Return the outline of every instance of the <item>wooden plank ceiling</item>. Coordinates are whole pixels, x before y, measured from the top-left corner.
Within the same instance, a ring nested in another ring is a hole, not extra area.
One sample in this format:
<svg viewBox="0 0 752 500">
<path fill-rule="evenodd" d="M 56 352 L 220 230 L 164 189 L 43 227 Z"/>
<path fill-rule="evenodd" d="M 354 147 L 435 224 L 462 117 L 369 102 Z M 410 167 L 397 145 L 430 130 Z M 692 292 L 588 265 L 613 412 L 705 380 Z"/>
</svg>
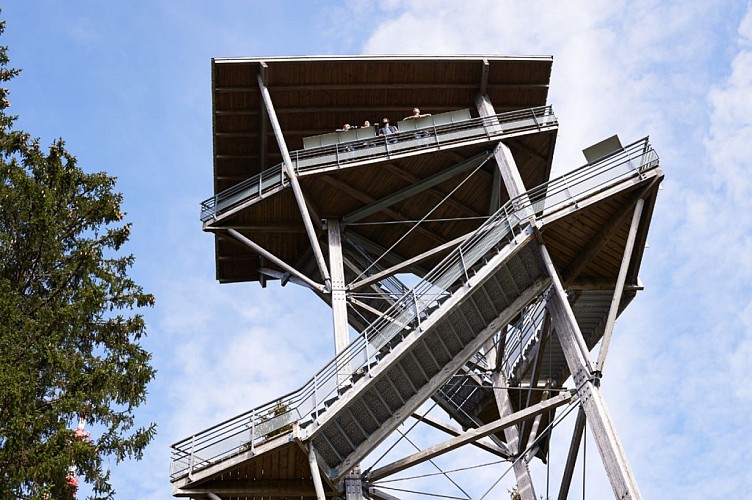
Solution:
<svg viewBox="0 0 752 500">
<path fill-rule="evenodd" d="M 484 89 L 498 112 L 546 105 L 552 57 L 519 57 L 477 56 L 473 57 L 337 57 L 214 59 L 212 64 L 214 119 L 214 188 L 216 193 L 282 161 L 279 150 L 264 110 L 258 84 L 259 76 L 266 82 L 289 150 L 302 149 L 302 137 L 330 132 L 347 122 L 358 124 L 367 119 L 374 123 L 387 115 L 394 123 L 408 114 L 414 105 L 431 114 L 469 107 L 475 117 L 475 97 Z M 426 223 L 403 239 L 407 224 L 349 226 L 346 230 L 387 248 L 399 241 L 392 252 L 406 259 L 474 229 L 481 221 L 471 218 L 489 214 L 494 164 L 492 159 L 470 178 L 457 177 L 360 221 L 370 223 L 421 219 L 430 212 L 430 218 L 467 220 Z M 301 178 L 301 185 L 316 220 L 339 217 L 494 147 L 491 143 L 420 155 Z M 233 227 L 269 251 L 316 278 L 308 241 L 291 191 L 285 190 L 226 219 L 218 226 Z M 508 142 L 520 169 L 526 187 L 530 188 L 548 180 L 557 132 L 552 131 L 520 137 Z M 217 279 L 223 282 L 260 281 L 259 267 L 275 268 L 220 231 L 216 235 Z M 451 198 L 435 211 L 430 211 L 451 191 Z"/>
</svg>

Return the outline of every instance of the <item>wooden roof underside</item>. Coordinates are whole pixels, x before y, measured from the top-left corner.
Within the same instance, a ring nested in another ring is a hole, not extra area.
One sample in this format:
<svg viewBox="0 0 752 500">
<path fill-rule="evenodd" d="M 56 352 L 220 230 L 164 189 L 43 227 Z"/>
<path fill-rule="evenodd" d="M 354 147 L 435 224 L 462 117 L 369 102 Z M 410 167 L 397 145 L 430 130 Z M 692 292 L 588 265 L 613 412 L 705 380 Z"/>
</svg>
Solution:
<svg viewBox="0 0 752 500">
<path fill-rule="evenodd" d="M 289 442 L 269 449 L 227 468 L 194 481 L 184 478 L 175 483 L 173 494 L 179 497 L 187 497 L 204 498 L 207 492 L 214 493 L 228 500 L 238 499 L 251 500 L 256 498 L 273 500 L 289 498 L 310 499 L 316 498 L 311 470 L 306 452 L 299 441 L 293 440 Z M 324 486 L 326 497 L 334 497 L 338 495 L 337 490 L 326 480 Z"/>
<path fill-rule="evenodd" d="M 456 175 L 440 184 L 387 207 L 353 225 L 346 226 L 345 237 L 358 236 L 386 249 L 397 243 L 391 252 L 400 258 L 407 259 L 468 233 L 477 228 L 489 213 L 495 161 L 491 158 L 476 173 Z M 471 157 L 492 151 L 496 144 L 489 142 L 438 152 L 432 152 L 301 177 L 300 182 L 314 220 L 338 219 L 354 211 L 452 167 Z M 287 188 L 254 204 L 212 226 L 217 227 L 233 227 L 258 244 L 310 276 L 319 281 L 302 220 L 291 190 Z M 556 136 L 554 131 L 519 137 L 508 141 L 527 189 L 540 185 L 549 177 Z M 217 278 L 222 282 L 258 281 L 260 267 L 276 269 L 271 263 L 265 262 L 235 239 L 220 232 L 216 236 Z M 405 236 L 412 224 L 392 224 L 396 221 L 416 221 L 427 217 L 431 219 L 447 219 L 441 222 L 425 222 Z M 442 256 L 438 255 L 420 264 L 426 269 L 435 265 Z M 319 238 L 324 248 L 326 244 L 325 231 L 320 231 Z M 386 267 L 397 262 L 388 258 L 380 263 Z M 509 199 L 502 187 L 501 204 Z"/>
<path fill-rule="evenodd" d="M 345 123 L 360 124 L 366 119 L 374 123 L 386 117 L 395 122 L 408 115 L 415 105 L 426 114 L 468 108 L 475 112 L 475 98 L 482 90 L 488 95 L 497 113 L 546 105 L 552 62 L 552 57 L 501 57 L 497 56 L 441 57 L 400 56 L 376 57 L 342 57 L 212 59 L 212 73 L 215 193 L 282 161 L 280 154 L 264 109 L 258 83 L 259 74 L 265 80 L 289 150 L 302 149 L 302 137 L 331 132 Z"/>
<path fill-rule="evenodd" d="M 219 192 L 281 162 L 280 152 L 264 107 L 258 79 L 265 80 L 289 151 L 302 149 L 302 138 L 333 131 L 344 123 L 378 122 L 385 115 L 394 123 L 410 113 L 411 108 L 418 105 L 423 112 L 432 113 L 468 108 L 476 117 L 475 100 L 480 92 L 488 95 L 497 113 L 546 105 L 552 57 L 449 56 L 433 57 L 417 56 L 359 57 L 319 57 L 216 59 L 212 60 L 214 148 L 214 191 Z M 338 217 L 492 147 L 488 144 L 406 158 L 313 177 L 301 178 L 302 189 L 311 204 L 314 219 Z M 304 272 L 314 276 L 310 248 L 295 201 L 288 189 L 221 222 L 223 227 L 235 227 L 247 237 Z M 548 180 L 556 137 L 556 131 L 510 139 L 509 143 L 528 189 Z M 235 241 L 218 234 L 215 238 L 217 280 L 221 282 L 263 281 L 259 267 L 275 268 Z M 494 162 L 490 162 L 432 217 L 454 218 L 488 215 Z M 401 242 L 393 253 L 407 258 L 478 227 L 475 221 L 429 224 Z M 457 185 L 454 179 L 369 218 L 371 222 L 400 219 L 419 220 Z M 351 228 L 386 249 L 403 234 L 405 225 Z"/>
</svg>

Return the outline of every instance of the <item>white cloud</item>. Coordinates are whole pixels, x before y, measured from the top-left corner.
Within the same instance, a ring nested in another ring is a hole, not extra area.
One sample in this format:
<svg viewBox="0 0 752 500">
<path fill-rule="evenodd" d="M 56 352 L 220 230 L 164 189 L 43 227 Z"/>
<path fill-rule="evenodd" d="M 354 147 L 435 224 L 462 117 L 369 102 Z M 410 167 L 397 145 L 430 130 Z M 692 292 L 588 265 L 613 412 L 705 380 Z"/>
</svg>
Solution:
<svg viewBox="0 0 752 500">
<path fill-rule="evenodd" d="M 554 55 L 550 99 L 561 122 L 555 162 L 557 173 L 582 164 L 580 149 L 615 132 L 626 142 L 650 133 L 667 175 L 654 218 L 642 276 L 648 287 L 618 323 L 603 388 L 645 497 L 698 498 L 744 496 L 752 486 L 748 466 L 751 453 L 742 446 L 752 429 L 746 417 L 752 406 L 745 382 L 752 346 L 750 326 L 752 267 L 749 161 L 752 156 L 752 47 L 752 15 L 739 12 L 746 7 L 737 3 L 643 1 L 627 3 L 580 2 L 575 10 L 571 4 L 531 2 L 403 2 L 395 17 L 378 25 L 364 47 L 369 53 L 497 53 Z M 611 493 L 592 441 L 589 445 L 588 471 L 601 470 L 588 479 L 588 497 L 609 497 Z M 566 431 L 554 442 L 555 460 L 560 468 L 570 440 Z M 534 465 L 534 474 L 544 474 L 542 467 Z"/>
</svg>

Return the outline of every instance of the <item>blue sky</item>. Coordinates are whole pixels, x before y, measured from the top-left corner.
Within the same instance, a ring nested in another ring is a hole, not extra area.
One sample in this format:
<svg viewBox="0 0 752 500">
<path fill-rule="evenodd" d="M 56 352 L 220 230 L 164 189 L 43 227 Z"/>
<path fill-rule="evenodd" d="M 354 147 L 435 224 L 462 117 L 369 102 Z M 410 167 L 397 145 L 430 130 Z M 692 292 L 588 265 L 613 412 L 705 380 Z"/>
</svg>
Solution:
<svg viewBox="0 0 752 500">
<path fill-rule="evenodd" d="M 752 490 L 752 390 L 746 382 L 752 357 L 752 179 L 748 173 L 752 156 L 752 8 L 748 2 L 723 0 L 577 2 L 577 9 L 564 2 L 350 0 L 346 2 L 168 1 L 101 2 L 18 1 L 2 8 L 7 27 L 0 43 L 8 46 L 12 64 L 24 72 L 10 84 L 12 111 L 20 116 L 18 126 L 47 143 L 62 135 L 84 169 L 116 175 L 134 233 L 127 249 L 136 256 L 133 277 L 157 298 L 157 307 L 146 312 L 150 337 L 145 342 L 159 371 L 138 418 L 159 423 L 158 435 L 141 462 L 112 463 L 113 482 L 121 498 L 169 498 L 168 476 L 170 442 L 294 389 L 329 358 L 333 350 L 329 308 L 296 286 L 220 285 L 214 281 L 213 239 L 199 230 L 198 203 L 212 191 L 210 57 L 373 53 L 554 55 L 550 100 L 561 122 L 553 170 L 559 174 L 582 164 L 581 149 L 616 132 L 627 143 L 649 134 L 667 174 L 655 213 L 640 277 L 646 288 L 618 322 L 603 380 L 603 390 L 645 498 L 743 498 Z M 611 494 L 594 447 L 589 444 L 587 498 L 605 498 Z M 501 469 L 474 476 L 481 495 Z M 563 431 L 558 454 L 564 454 L 569 438 Z"/>
</svg>

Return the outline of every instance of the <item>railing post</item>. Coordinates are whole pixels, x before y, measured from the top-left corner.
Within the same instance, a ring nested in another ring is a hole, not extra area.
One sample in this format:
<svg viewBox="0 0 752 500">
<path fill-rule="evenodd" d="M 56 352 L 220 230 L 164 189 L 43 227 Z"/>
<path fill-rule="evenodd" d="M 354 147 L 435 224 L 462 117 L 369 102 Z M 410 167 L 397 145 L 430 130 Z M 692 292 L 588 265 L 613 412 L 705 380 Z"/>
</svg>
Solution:
<svg viewBox="0 0 752 500">
<path fill-rule="evenodd" d="M 465 263 L 461 245 L 457 247 L 458 249 L 460 259 L 460 263 L 461 267 L 466 279 L 465 284 L 469 283 L 469 276 L 467 271 L 467 267 Z"/>
<path fill-rule="evenodd" d="M 420 311 L 418 307 L 418 302 L 416 293 L 414 288 L 413 287 L 412 294 L 412 295 L 416 312 L 416 316 L 418 325 L 418 329 L 420 329 L 421 328 Z"/>
<path fill-rule="evenodd" d="M 314 384 L 313 405 L 314 415 L 313 419 L 315 423 L 316 422 L 318 418 L 318 411 L 317 407 L 318 403 L 318 374 L 317 372 L 314 376 Z"/>
<path fill-rule="evenodd" d="M 365 332 L 363 336 L 364 337 L 365 345 L 365 366 L 366 372 L 369 376 L 370 374 L 370 360 L 369 349 L 370 345 L 368 341 L 368 336 Z"/>
<path fill-rule="evenodd" d="M 255 433 L 256 413 L 256 409 L 254 408 L 252 412 L 251 420 L 251 444 L 250 448 L 252 454 L 255 454 Z"/>
<path fill-rule="evenodd" d="M 540 129 L 541 126 L 537 119 L 536 112 L 536 108 L 531 108 L 531 111 L 535 125 L 537 129 Z"/>
<path fill-rule="evenodd" d="M 195 434 L 194 434 L 191 439 L 191 448 L 188 475 L 190 479 L 192 479 L 192 475 L 194 464 L 194 456 L 195 438 Z"/>
</svg>

